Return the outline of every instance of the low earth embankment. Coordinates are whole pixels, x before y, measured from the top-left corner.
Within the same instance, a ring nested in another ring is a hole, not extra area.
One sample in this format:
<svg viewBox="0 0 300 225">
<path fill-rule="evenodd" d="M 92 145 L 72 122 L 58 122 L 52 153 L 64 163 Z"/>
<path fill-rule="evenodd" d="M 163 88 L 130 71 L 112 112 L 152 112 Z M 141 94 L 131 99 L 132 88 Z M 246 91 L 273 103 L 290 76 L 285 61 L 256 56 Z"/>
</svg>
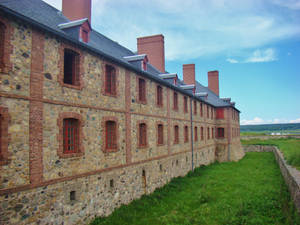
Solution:
<svg viewBox="0 0 300 225">
<path fill-rule="evenodd" d="M 134 201 L 130 204 L 117 209 L 112 215 L 106 218 L 99 218 L 92 222 L 91 225 L 102 224 L 128 224 L 132 225 L 137 224 L 157 225 L 162 224 L 207 224 L 211 225 L 232 224 L 279 224 L 300 224 L 300 219 L 295 209 L 286 186 L 274 157 L 273 153 L 266 152 L 262 153 L 249 152 L 243 159 L 238 162 L 218 163 L 196 169 L 193 173 L 189 173 L 186 177 L 173 179 L 169 184 L 150 195 Z"/>
<path fill-rule="evenodd" d="M 270 145 L 277 146 L 283 154 L 285 159 L 289 165 L 290 165 L 294 167 L 299 170 L 300 170 L 300 139 L 296 138 L 282 138 L 278 139 L 270 139 L 264 140 L 260 139 L 242 140 L 241 139 L 241 143 L 244 145 Z"/>
</svg>

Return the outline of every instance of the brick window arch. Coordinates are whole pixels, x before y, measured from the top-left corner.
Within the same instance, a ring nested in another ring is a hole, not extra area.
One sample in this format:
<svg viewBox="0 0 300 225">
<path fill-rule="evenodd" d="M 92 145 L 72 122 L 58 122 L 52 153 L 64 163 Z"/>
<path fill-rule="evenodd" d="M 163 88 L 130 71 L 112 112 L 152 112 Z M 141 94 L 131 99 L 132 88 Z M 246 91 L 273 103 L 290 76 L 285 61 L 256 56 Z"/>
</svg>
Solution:
<svg viewBox="0 0 300 225">
<path fill-rule="evenodd" d="M 184 141 L 186 144 L 189 140 L 188 133 L 188 126 L 184 126 Z"/>
<path fill-rule="evenodd" d="M 146 147 L 148 146 L 147 139 L 147 126 L 146 122 L 143 121 L 138 123 L 138 130 L 137 135 L 138 133 L 138 146 L 141 147 Z"/>
<path fill-rule="evenodd" d="M 84 153 L 83 142 L 84 135 L 83 137 L 83 129 L 84 123 L 81 115 L 77 113 L 71 112 L 65 112 L 60 114 L 57 122 L 59 127 L 59 133 L 58 137 L 59 145 L 58 153 L 59 157 L 63 158 L 78 157 L 83 155 Z"/>
<path fill-rule="evenodd" d="M 10 119 L 8 112 L 8 109 L 4 107 L 0 107 L 0 166 L 8 164 L 10 160 L 9 157 L 8 148 L 8 144 L 10 140 L 10 137 L 8 133 L 8 127 Z"/>
<path fill-rule="evenodd" d="M 117 78 L 116 71 L 115 67 L 114 67 L 110 65 L 105 65 L 105 75 L 104 88 L 105 94 L 113 96 L 116 96 L 117 92 Z"/>
<path fill-rule="evenodd" d="M 164 137 L 163 128 L 163 124 L 158 124 L 157 127 L 157 145 L 163 145 L 164 143 Z"/>
<path fill-rule="evenodd" d="M 179 142 L 179 127 L 180 126 L 176 125 L 174 127 L 174 144 L 178 144 Z"/>
<path fill-rule="evenodd" d="M 157 87 L 156 95 L 157 99 L 156 104 L 157 102 L 157 106 L 162 107 L 163 105 L 163 89 L 159 84 Z"/>
</svg>

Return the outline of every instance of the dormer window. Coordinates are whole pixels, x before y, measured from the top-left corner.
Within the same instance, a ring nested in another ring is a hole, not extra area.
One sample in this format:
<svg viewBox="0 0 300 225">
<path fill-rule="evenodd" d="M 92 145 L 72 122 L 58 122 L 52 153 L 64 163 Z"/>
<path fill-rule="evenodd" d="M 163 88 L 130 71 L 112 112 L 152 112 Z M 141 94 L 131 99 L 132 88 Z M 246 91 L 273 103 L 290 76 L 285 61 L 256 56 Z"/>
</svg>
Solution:
<svg viewBox="0 0 300 225">
<path fill-rule="evenodd" d="M 142 63 L 142 69 L 143 71 L 147 71 L 147 64 L 146 60 L 143 60 Z"/>
<path fill-rule="evenodd" d="M 73 38 L 78 39 L 83 42 L 87 43 L 89 42 L 90 34 L 91 30 L 92 30 L 89 22 L 87 18 L 82 19 L 78 20 L 77 20 L 61 24 L 60 24 L 57 26 L 67 34 Z"/>
</svg>

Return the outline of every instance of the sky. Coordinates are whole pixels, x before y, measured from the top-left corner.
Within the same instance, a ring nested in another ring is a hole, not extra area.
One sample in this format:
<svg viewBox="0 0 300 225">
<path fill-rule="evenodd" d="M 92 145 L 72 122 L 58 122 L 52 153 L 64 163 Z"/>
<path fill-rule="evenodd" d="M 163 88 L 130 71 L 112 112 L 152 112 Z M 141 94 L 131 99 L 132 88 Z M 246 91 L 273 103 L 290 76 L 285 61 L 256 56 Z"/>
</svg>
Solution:
<svg viewBox="0 0 300 225">
<path fill-rule="evenodd" d="M 236 106 L 241 112 L 241 125 L 250 124 L 289 123 L 300 122 L 300 0 L 184 0 L 174 0 L 170 1 L 162 0 L 92 0 L 92 28 L 133 51 L 136 51 L 136 37 L 163 34 L 165 39 L 166 70 L 171 73 L 177 73 L 182 79 L 182 64 L 196 63 L 196 79 L 207 87 L 207 72 L 213 70 L 219 70 L 220 90 L 220 97 L 231 97 L 232 101 L 236 102 Z M 43 0 L 61 10 L 61 0 Z"/>
</svg>

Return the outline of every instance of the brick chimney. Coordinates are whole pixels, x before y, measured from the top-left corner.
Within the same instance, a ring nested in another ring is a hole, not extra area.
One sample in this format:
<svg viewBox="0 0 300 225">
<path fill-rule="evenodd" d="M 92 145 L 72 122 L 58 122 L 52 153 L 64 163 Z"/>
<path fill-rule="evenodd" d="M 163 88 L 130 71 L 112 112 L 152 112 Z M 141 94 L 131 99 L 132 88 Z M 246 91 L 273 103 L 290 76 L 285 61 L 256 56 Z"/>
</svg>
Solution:
<svg viewBox="0 0 300 225">
<path fill-rule="evenodd" d="M 183 79 L 184 83 L 188 85 L 193 84 L 195 85 L 195 64 L 184 64 L 183 67 Z"/>
<path fill-rule="evenodd" d="M 208 73 L 208 88 L 212 91 L 218 96 L 219 96 L 219 71 L 211 71 L 209 72 Z"/>
<path fill-rule="evenodd" d="M 81 19 L 86 18 L 88 18 L 90 25 L 91 23 L 91 0 L 62 0 L 62 9 L 63 15 L 67 17 L 68 19 L 72 21 Z"/>
<path fill-rule="evenodd" d="M 137 38 L 137 46 L 138 54 L 147 54 L 148 60 L 149 58 L 149 63 L 156 67 L 160 72 L 165 73 L 165 61 L 164 40 L 164 36 L 161 34 L 157 35 L 151 36 Z"/>
</svg>

